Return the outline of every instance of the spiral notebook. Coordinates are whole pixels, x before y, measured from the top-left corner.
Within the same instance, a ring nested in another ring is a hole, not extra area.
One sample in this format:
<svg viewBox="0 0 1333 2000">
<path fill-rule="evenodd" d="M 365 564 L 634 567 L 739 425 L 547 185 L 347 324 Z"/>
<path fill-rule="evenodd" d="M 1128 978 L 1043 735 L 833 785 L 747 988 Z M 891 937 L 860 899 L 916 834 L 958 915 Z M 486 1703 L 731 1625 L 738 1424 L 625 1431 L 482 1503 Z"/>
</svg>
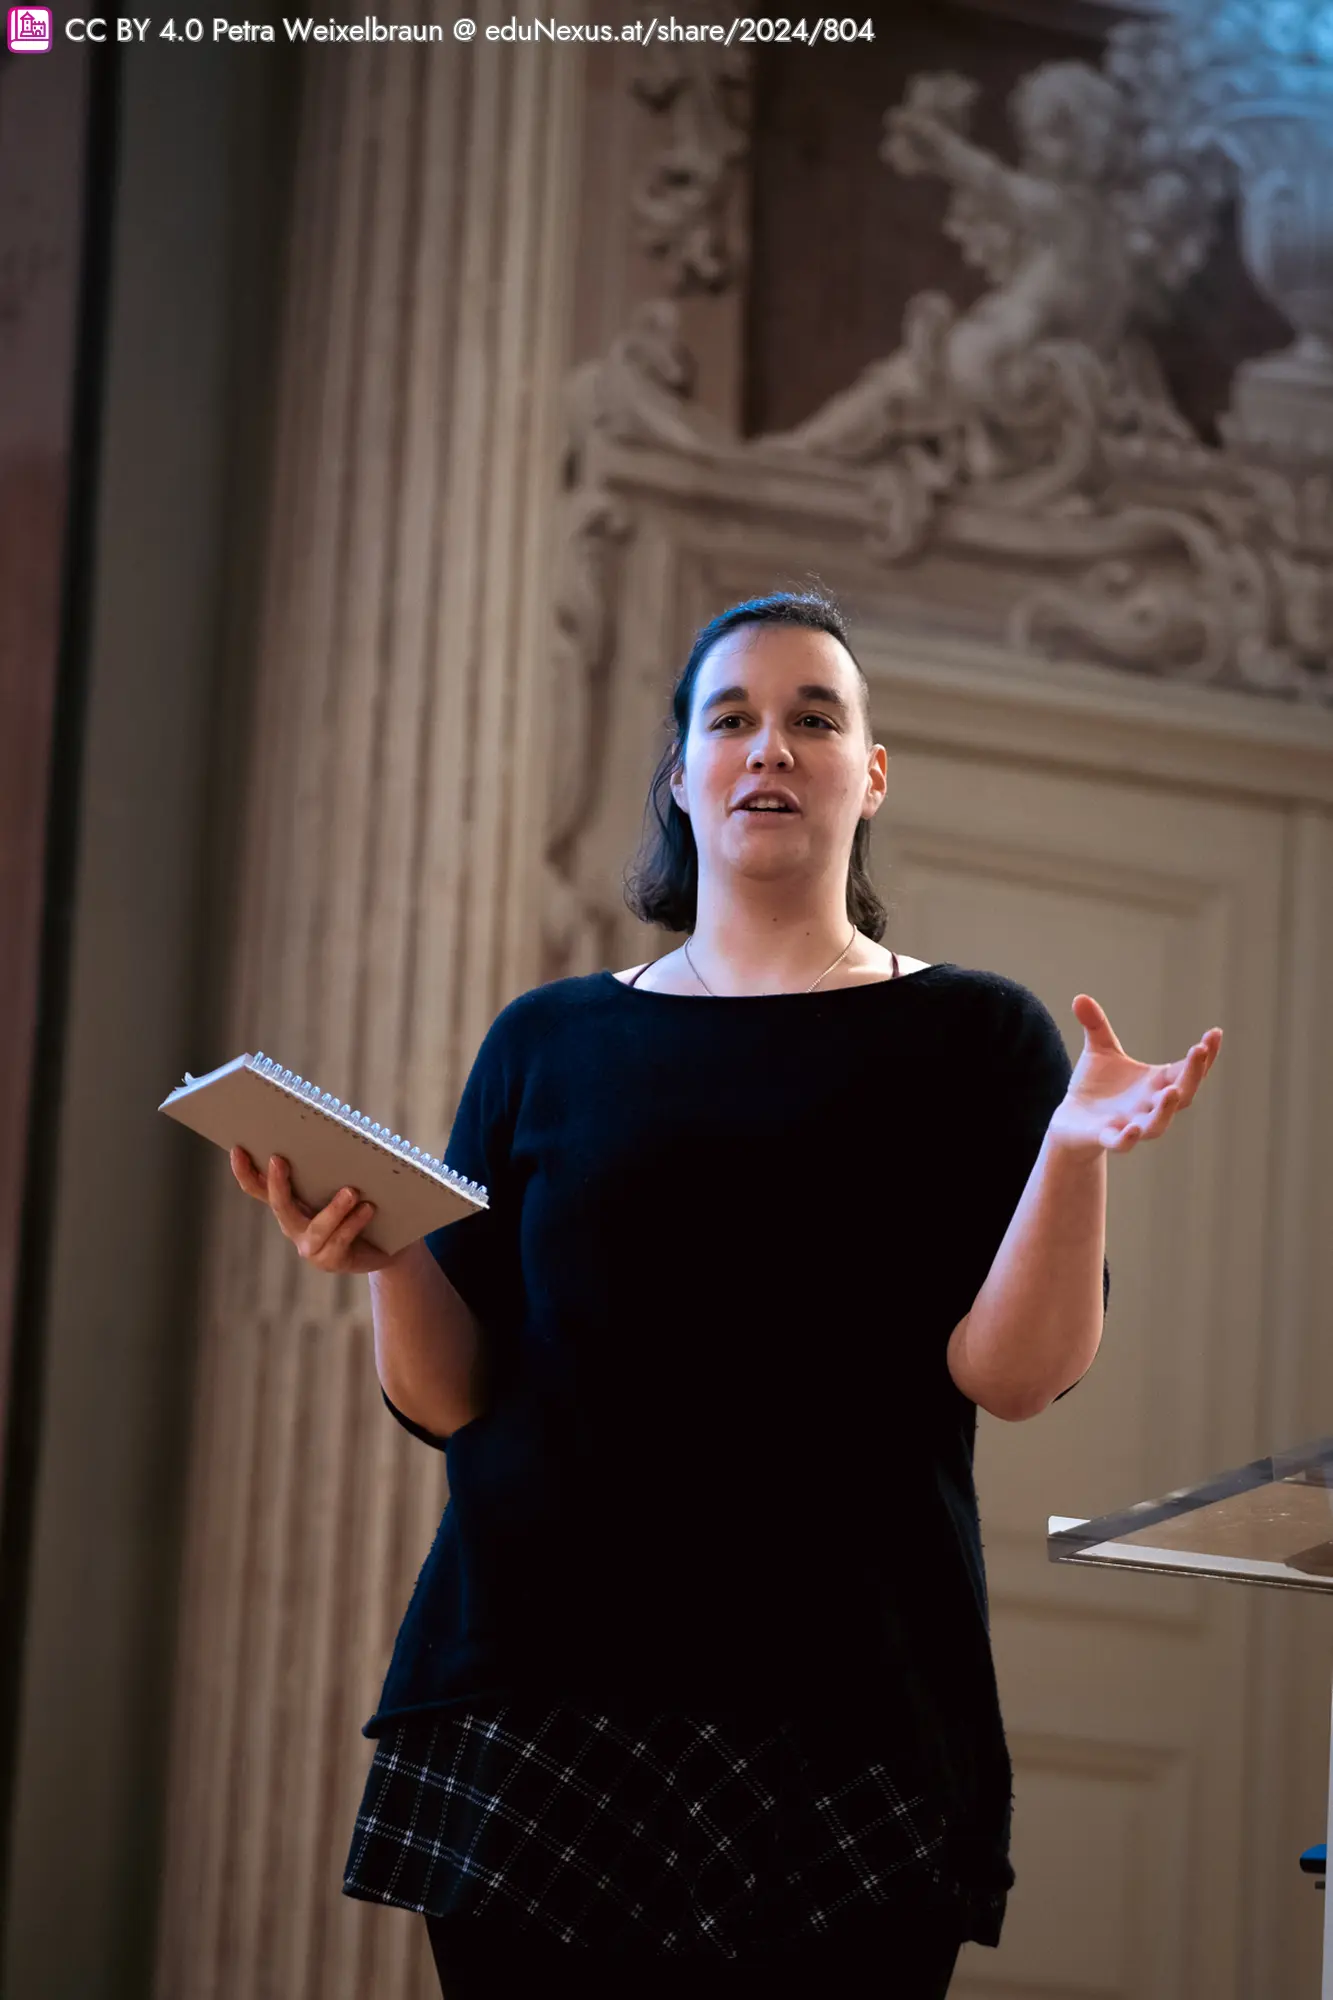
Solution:
<svg viewBox="0 0 1333 2000">
<path fill-rule="evenodd" d="M 290 1161 L 294 1192 L 316 1212 L 344 1186 L 352 1186 L 376 1208 L 360 1238 L 389 1255 L 436 1228 L 487 1209 L 487 1188 L 459 1174 L 438 1159 L 263 1054 L 244 1054 L 198 1079 L 190 1075 L 158 1106 L 162 1112 L 226 1149 L 244 1147 L 262 1171 L 275 1153 Z"/>
</svg>

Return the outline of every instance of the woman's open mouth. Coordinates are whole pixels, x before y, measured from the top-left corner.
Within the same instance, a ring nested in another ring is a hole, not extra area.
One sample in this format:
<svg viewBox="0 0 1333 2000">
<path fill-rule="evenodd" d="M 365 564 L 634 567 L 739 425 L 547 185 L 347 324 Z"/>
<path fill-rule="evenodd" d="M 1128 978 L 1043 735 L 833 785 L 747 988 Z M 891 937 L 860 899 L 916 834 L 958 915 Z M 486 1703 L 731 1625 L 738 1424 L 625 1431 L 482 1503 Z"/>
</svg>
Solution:
<svg viewBox="0 0 1333 2000">
<path fill-rule="evenodd" d="M 751 803 L 743 803 L 733 810 L 751 817 L 792 817 L 799 816 L 797 809 L 785 801 L 765 798 Z"/>
</svg>

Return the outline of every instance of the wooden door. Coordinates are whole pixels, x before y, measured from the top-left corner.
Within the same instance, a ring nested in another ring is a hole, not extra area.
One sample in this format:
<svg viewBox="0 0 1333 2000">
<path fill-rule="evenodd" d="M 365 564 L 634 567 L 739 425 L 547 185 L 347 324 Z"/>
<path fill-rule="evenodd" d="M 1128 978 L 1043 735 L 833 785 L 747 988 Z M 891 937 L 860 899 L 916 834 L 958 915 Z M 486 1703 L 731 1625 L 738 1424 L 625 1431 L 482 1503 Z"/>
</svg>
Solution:
<svg viewBox="0 0 1333 2000">
<path fill-rule="evenodd" d="M 883 723 L 877 733 L 891 748 L 890 793 L 875 829 L 896 910 L 890 936 L 912 955 L 995 969 L 1024 982 L 1050 1006 L 1075 1060 L 1084 1042 L 1070 1003 L 1080 989 L 1099 999 L 1127 1050 L 1150 1061 L 1175 1058 L 1214 1023 L 1226 1029 L 1225 1050 L 1197 1104 L 1159 1141 L 1109 1162 L 1108 1249 L 1113 1284 L 1102 1352 L 1079 1389 L 1038 1419 L 1014 1426 L 982 1416 L 977 1461 L 998 1673 L 1015 1766 L 1015 1888 L 1000 1949 L 966 1948 L 952 1991 L 993 2000 L 1216 2000 L 1239 1991 L 1240 1928 L 1246 1903 L 1247 1691 L 1255 1592 L 1208 1581 L 1121 1576 L 1050 1566 L 1043 1545 L 1048 1514 L 1088 1516 L 1172 1489 L 1251 1455 L 1266 1358 L 1261 1350 L 1271 1066 L 1279 1007 L 1284 815 L 1264 802 L 1191 795 L 1103 774 L 894 745 Z"/>
</svg>

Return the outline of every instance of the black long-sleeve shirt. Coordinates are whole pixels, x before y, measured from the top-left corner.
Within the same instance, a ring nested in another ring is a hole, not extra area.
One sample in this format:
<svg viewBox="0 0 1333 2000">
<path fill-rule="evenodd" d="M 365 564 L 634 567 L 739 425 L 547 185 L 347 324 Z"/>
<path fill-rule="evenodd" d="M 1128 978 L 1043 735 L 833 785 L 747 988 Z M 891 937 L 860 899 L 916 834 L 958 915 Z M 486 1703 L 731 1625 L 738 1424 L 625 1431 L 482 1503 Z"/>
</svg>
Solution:
<svg viewBox="0 0 1333 2000">
<path fill-rule="evenodd" d="M 443 1441 L 400 1419 L 447 1454 L 450 1499 L 402 1625 L 369 1736 L 405 1716 L 509 1694 L 748 1716 L 835 1709 L 894 1736 L 901 1770 L 947 1809 L 954 1874 L 980 1888 L 1006 1881 L 1011 1776 L 991 1661 L 984 1571 L 972 1470 L 976 1410 L 948 1375 L 946 1344 L 985 1279 L 1072 1072 L 1059 1028 L 1039 998 L 1012 979 L 943 962 L 894 980 L 807 994 L 698 999 L 630 988 L 608 972 L 555 981 L 521 995 L 496 1017 L 467 1080 L 446 1153 L 450 1165 L 489 1188 L 490 1211 L 435 1232 L 429 1247 L 482 1323 L 496 1363 L 491 1406 Z"/>
</svg>

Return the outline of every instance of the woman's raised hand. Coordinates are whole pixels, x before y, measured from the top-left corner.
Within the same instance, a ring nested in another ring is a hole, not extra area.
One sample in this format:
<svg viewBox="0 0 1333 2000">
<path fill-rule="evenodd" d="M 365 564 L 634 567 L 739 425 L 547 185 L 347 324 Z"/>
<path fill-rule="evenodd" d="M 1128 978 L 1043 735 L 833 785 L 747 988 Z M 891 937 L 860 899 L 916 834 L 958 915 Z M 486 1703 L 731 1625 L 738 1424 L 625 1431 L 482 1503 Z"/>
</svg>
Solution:
<svg viewBox="0 0 1333 2000">
<path fill-rule="evenodd" d="M 1178 1112 L 1188 1109 L 1216 1060 L 1224 1035 L 1220 1027 L 1210 1028 L 1184 1057 L 1173 1063 L 1150 1065 L 1131 1058 L 1120 1044 L 1104 1010 L 1092 995 L 1080 994 L 1074 997 L 1073 1010 L 1084 1030 L 1085 1044 L 1063 1100 L 1050 1121 L 1050 1135 L 1058 1142 L 1084 1154 L 1129 1152 L 1141 1141 L 1162 1136 Z"/>
<path fill-rule="evenodd" d="M 289 1163 L 280 1155 L 270 1159 L 267 1176 L 260 1172 L 250 1154 L 240 1146 L 230 1149 L 230 1162 L 235 1178 L 247 1194 L 269 1206 L 284 1235 L 294 1244 L 301 1258 L 328 1273 L 365 1274 L 381 1270 L 395 1260 L 392 1256 L 358 1239 L 374 1213 L 374 1204 L 359 1200 L 356 1189 L 344 1187 L 318 1213 L 296 1198 L 292 1188 Z"/>
</svg>

